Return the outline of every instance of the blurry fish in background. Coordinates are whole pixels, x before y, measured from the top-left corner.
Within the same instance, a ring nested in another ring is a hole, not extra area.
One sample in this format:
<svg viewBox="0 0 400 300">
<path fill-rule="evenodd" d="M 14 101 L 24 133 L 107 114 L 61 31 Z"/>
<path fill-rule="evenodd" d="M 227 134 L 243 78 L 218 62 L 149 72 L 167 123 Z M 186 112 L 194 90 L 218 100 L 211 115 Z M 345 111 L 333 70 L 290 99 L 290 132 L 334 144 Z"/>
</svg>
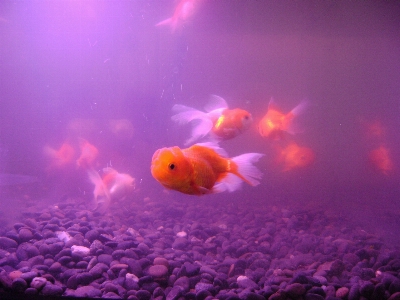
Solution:
<svg viewBox="0 0 400 300">
<path fill-rule="evenodd" d="M 58 150 L 54 149 L 49 146 L 45 146 L 43 150 L 44 150 L 44 154 L 49 158 L 50 158 L 50 163 L 48 168 L 49 170 L 56 169 L 60 169 L 65 167 L 73 163 L 75 156 L 75 150 L 71 145 L 70 143 L 66 142 L 64 142 Z"/>
<path fill-rule="evenodd" d="M 90 144 L 87 140 L 81 139 L 79 145 L 80 149 L 80 155 L 78 159 L 76 161 L 77 166 L 80 168 L 87 169 L 93 166 L 94 163 L 98 155 L 98 150 L 94 145 Z"/>
<path fill-rule="evenodd" d="M 311 148 L 305 147 L 300 147 L 296 142 L 292 142 L 284 148 L 279 149 L 277 158 L 276 162 L 283 165 L 283 172 L 289 171 L 293 169 L 304 168 L 310 166 L 315 160 L 315 152 Z"/>
<path fill-rule="evenodd" d="M 80 137 L 84 137 L 91 136 L 98 128 L 97 122 L 93 119 L 88 119 L 76 118 L 69 121 L 66 128 L 67 130 L 68 135 L 73 138 Z"/>
<path fill-rule="evenodd" d="M 277 107 L 274 100 L 271 99 L 268 106 L 268 110 L 265 116 L 261 120 L 258 127 L 260 135 L 268 138 L 274 140 L 278 140 L 283 138 L 285 132 L 292 134 L 297 134 L 303 131 L 296 126 L 293 121 L 294 121 L 296 117 L 303 113 L 308 105 L 308 102 L 304 100 L 294 108 L 287 114 L 282 113 Z"/>
<path fill-rule="evenodd" d="M 134 131 L 133 125 L 132 124 L 129 120 L 125 119 L 111 119 L 113 120 L 109 120 L 109 127 L 111 131 L 118 139 L 123 140 L 129 140 L 133 137 Z"/>
<path fill-rule="evenodd" d="M 163 148 L 156 151 L 152 157 L 151 170 L 153 177 L 165 187 L 183 193 L 193 195 L 199 195 L 229 191 L 231 192 L 239 189 L 243 181 L 253 186 L 258 185 L 262 174 L 253 164 L 259 160 L 263 155 L 258 153 L 248 153 L 232 158 L 226 158 L 226 152 L 213 143 L 205 143 L 203 144 L 197 144 L 185 149 L 180 149 L 179 147 Z"/>
<path fill-rule="evenodd" d="M 195 141 L 208 135 L 210 138 L 218 140 L 224 140 L 231 139 L 239 135 L 249 129 L 253 121 L 252 116 L 250 113 L 242 109 L 228 109 L 228 106 L 225 100 L 221 97 L 212 94 L 211 102 L 205 107 L 206 112 L 182 105 L 174 105 L 172 110 L 178 113 L 171 117 L 172 120 L 181 124 L 185 124 L 193 121 L 194 126 L 192 130 L 191 137 L 185 143 L 185 145 L 191 144 Z"/>
<path fill-rule="evenodd" d="M 184 23 L 188 21 L 188 20 L 194 13 L 198 5 L 199 1 L 200 0 L 180 0 L 176 7 L 172 16 L 172 17 L 166 19 L 156 24 L 156 26 L 170 26 L 171 28 L 172 33 L 174 33 L 178 28 L 182 27 Z"/>
<path fill-rule="evenodd" d="M 359 117 L 361 118 L 358 118 L 360 125 L 361 123 L 362 131 L 367 140 L 383 141 L 385 139 L 386 133 L 386 129 L 385 127 L 380 120 L 374 119 L 376 120 L 366 120 L 365 118 Z"/>
<path fill-rule="evenodd" d="M 101 177 L 98 172 L 93 169 L 88 169 L 88 174 L 90 181 L 95 185 L 93 193 L 94 195 L 95 209 L 103 211 L 109 207 L 111 201 L 120 200 L 124 198 L 132 192 L 135 188 L 135 179 L 128 174 L 119 173 L 114 169 L 109 167 L 103 169 L 103 176 Z"/>
<path fill-rule="evenodd" d="M 394 170 L 394 165 L 389 150 L 386 146 L 382 145 L 377 148 L 373 150 L 370 151 L 368 157 L 369 162 L 375 171 L 384 175 L 391 175 Z"/>
</svg>

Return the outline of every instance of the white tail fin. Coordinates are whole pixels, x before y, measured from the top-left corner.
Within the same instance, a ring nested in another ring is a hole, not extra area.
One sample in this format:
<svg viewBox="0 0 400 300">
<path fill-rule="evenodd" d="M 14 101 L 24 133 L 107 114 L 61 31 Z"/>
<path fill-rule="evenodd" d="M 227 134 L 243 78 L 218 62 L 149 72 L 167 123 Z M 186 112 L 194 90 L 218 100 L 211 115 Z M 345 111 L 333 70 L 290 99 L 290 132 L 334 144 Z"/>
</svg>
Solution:
<svg viewBox="0 0 400 300">
<path fill-rule="evenodd" d="M 164 25 L 172 26 L 172 18 L 168 18 L 166 19 L 162 21 L 161 21 L 154 26 L 166 26 Z"/>
<path fill-rule="evenodd" d="M 256 167 L 253 164 L 257 162 L 264 154 L 258 153 L 247 153 L 239 156 L 237 156 L 231 159 L 231 160 L 237 164 L 238 169 L 238 173 L 244 178 L 246 182 L 254 186 L 258 185 L 260 182 L 257 180 L 262 178 L 263 173 Z"/>
<path fill-rule="evenodd" d="M 194 121 L 191 137 L 185 142 L 185 146 L 186 145 L 190 144 L 199 139 L 205 136 L 209 133 L 212 128 L 213 124 L 207 113 L 182 105 L 174 105 L 172 109 L 178 113 L 170 118 L 180 124 L 185 124 Z"/>
<path fill-rule="evenodd" d="M 220 192 L 227 191 L 232 192 L 241 188 L 242 181 L 246 181 L 249 185 L 255 186 L 260 183 L 258 179 L 262 179 L 261 178 L 263 174 L 258 168 L 252 164 L 256 162 L 265 154 L 255 153 L 248 153 L 232 158 L 232 162 L 236 164 L 238 170 L 232 170 L 232 173 L 228 173 L 222 180 L 213 187 L 213 192 L 217 193 Z"/>
<path fill-rule="evenodd" d="M 289 114 L 291 114 L 292 115 L 291 120 L 288 127 L 286 131 L 291 134 L 293 135 L 304 132 L 304 128 L 297 122 L 296 121 L 297 117 L 302 114 L 306 111 L 310 103 L 306 100 L 302 100 L 296 107 L 291 110 Z"/>
<path fill-rule="evenodd" d="M 101 209 L 105 209 L 109 206 L 111 198 L 106 186 L 104 184 L 102 179 L 98 173 L 98 172 L 93 169 L 89 169 L 87 172 L 88 174 L 89 180 L 95 185 L 93 193 L 94 197 L 94 202 L 95 208 L 93 209 L 97 209 L 99 208 L 99 204 L 102 206 Z"/>
<path fill-rule="evenodd" d="M 307 100 L 302 100 L 296 107 L 291 110 L 291 113 L 295 116 L 297 116 L 305 112 L 309 104 Z"/>
</svg>

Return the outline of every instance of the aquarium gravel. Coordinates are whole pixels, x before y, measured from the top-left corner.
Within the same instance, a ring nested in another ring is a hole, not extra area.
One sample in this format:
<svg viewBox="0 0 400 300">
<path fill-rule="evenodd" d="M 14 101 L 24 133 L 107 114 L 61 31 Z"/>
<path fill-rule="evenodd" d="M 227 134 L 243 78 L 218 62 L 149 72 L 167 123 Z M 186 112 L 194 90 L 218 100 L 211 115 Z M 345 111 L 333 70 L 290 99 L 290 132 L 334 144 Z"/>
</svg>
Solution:
<svg viewBox="0 0 400 300">
<path fill-rule="evenodd" d="M 167 202 L 146 199 L 127 205 L 116 205 L 112 207 L 114 213 L 105 215 L 88 210 L 82 201 L 70 199 L 36 213 L 32 208 L 22 213 L 23 218 L 0 236 L 0 284 L 2 292 L 16 295 L 34 295 L 147 300 L 152 299 L 249 299 L 400 299 L 400 253 L 381 239 L 356 226 L 347 226 L 339 216 L 329 216 L 324 212 L 313 209 L 293 210 L 284 208 L 259 206 L 256 210 L 245 202 L 233 204 L 229 200 L 208 205 L 191 201 L 184 203 L 175 201 Z"/>
</svg>

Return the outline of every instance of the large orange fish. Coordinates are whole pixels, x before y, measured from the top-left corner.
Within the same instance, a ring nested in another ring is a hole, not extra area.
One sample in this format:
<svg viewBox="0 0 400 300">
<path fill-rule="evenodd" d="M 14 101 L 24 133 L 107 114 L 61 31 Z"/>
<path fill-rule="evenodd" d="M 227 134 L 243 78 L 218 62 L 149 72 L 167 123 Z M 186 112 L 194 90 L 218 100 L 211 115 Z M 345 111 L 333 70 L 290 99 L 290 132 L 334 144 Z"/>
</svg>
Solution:
<svg viewBox="0 0 400 300">
<path fill-rule="evenodd" d="M 172 117 L 172 120 L 182 124 L 188 123 L 194 121 L 195 126 L 193 128 L 191 137 L 185 143 L 186 145 L 206 136 L 208 136 L 212 139 L 221 140 L 231 139 L 239 135 L 249 129 L 253 120 L 251 114 L 245 110 L 237 108 L 235 109 L 228 109 L 228 106 L 225 100 L 221 97 L 212 94 L 211 102 L 205 107 L 206 112 L 182 105 L 174 105 L 173 110 L 178 113 Z"/>
<path fill-rule="evenodd" d="M 155 25 L 158 26 L 162 26 L 167 25 L 171 27 L 172 32 L 175 32 L 176 29 L 182 26 L 182 24 L 188 20 L 193 14 L 195 10 L 196 6 L 199 1 L 200 0 L 180 0 L 174 11 L 173 16 L 160 22 Z"/>
<path fill-rule="evenodd" d="M 390 152 L 388 148 L 382 145 L 381 146 L 369 152 L 369 161 L 374 169 L 378 172 L 383 174 L 386 175 L 390 175 L 394 168 L 394 166 L 393 162 L 391 158 Z"/>
<path fill-rule="evenodd" d="M 276 140 L 283 138 L 283 132 L 287 132 L 291 134 L 295 134 L 301 131 L 294 126 L 293 122 L 296 117 L 304 111 L 307 105 L 307 101 L 303 101 L 290 111 L 289 113 L 285 114 L 277 109 L 272 98 L 269 103 L 268 110 L 266 114 L 259 123 L 259 131 L 261 136 Z"/>
<path fill-rule="evenodd" d="M 287 146 L 279 151 L 277 162 L 279 163 L 283 163 L 283 172 L 288 171 L 293 169 L 302 168 L 306 167 L 312 164 L 315 160 L 315 155 L 314 151 L 310 148 L 306 147 L 301 147 L 293 141 Z"/>
<path fill-rule="evenodd" d="M 254 186 L 258 185 L 262 174 L 253 164 L 264 154 L 256 153 L 248 153 L 232 158 L 226 158 L 222 149 L 209 142 L 204 144 L 197 144 L 185 149 L 180 149 L 179 147 L 163 148 L 156 151 L 152 157 L 151 172 L 154 178 L 162 184 L 165 188 L 176 190 L 185 194 L 198 195 L 227 191 L 234 191 L 240 188 L 242 181 Z"/>
</svg>

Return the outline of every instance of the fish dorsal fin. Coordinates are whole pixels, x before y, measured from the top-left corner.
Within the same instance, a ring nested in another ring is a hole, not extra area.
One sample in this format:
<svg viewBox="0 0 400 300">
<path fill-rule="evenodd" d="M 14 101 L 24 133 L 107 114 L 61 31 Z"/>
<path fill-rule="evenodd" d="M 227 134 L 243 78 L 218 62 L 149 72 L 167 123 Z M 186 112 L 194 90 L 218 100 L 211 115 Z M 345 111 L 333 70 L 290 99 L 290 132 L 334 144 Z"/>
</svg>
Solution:
<svg viewBox="0 0 400 300">
<path fill-rule="evenodd" d="M 273 97 L 271 97 L 269 102 L 268 105 L 268 110 L 272 109 L 276 110 L 280 108 L 278 107 L 277 103 Z"/>
<path fill-rule="evenodd" d="M 228 105 L 226 101 L 222 97 L 215 95 L 211 95 L 209 103 L 204 107 L 205 111 L 210 112 L 220 109 L 224 109 L 228 108 Z"/>
<path fill-rule="evenodd" d="M 221 156 L 225 157 L 229 157 L 228 156 L 227 152 L 216 143 L 214 142 L 205 142 L 203 143 L 197 143 L 196 145 L 212 149 L 213 150 L 218 154 Z"/>
</svg>

